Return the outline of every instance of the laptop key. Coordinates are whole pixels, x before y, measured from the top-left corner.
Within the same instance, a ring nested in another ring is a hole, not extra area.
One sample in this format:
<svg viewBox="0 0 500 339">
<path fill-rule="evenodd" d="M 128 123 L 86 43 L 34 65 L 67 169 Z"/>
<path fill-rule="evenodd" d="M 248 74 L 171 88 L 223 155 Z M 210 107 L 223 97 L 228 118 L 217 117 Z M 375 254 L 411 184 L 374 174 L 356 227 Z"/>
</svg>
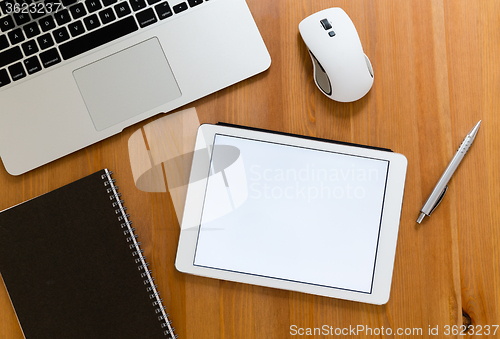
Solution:
<svg viewBox="0 0 500 339">
<path fill-rule="evenodd" d="M 188 2 L 191 8 L 192 7 L 193 7 L 202 3 L 203 3 L 203 0 L 188 0 Z"/>
<path fill-rule="evenodd" d="M 10 83 L 11 81 L 8 74 L 6 69 L 0 69 L 0 87 L 2 87 Z"/>
<path fill-rule="evenodd" d="M 46 9 L 47 7 L 48 11 L 52 11 L 54 9 L 51 7 L 55 7 L 58 5 L 54 6 L 54 2 L 56 2 L 56 0 L 43 0 L 43 4 L 44 2 Z M 39 0 L 35 0 L 37 1 Z M 58 0 L 57 2 L 59 2 Z"/>
<path fill-rule="evenodd" d="M 177 5 L 173 6 L 173 10 L 176 14 L 186 10 L 188 9 L 187 3 L 185 2 L 184 2 Z"/>
<path fill-rule="evenodd" d="M 173 14 L 168 3 L 169 2 L 163 2 L 155 6 L 155 10 L 160 20 L 162 20 L 169 17 L 173 15 Z"/>
<path fill-rule="evenodd" d="M 54 42 L 50 33 L 47 33 L 37 38 L 38 43 L 41 49 L 43 50 L 48 48 L 54 45 Z"/>
<path fill-rule="evenodd" d="M 103 5 L 105 6 L 109 6 L 116 3 L 119 0 L 102 0 Z"/>
<path fill-rule="evenodd" d="M 54 20 L 52 16 L 48 16 L 39 20 L 39 24 L 43 32 L 46 32 L 56 27 L 55 21 Z"/>
<path fill-rule="evenodd" d="M 72 37 L 75 37 L 80 35 L 84 33 L 85 31 L 84 27 L 81 21 L 78 21 L 74 22 L 67 26 L 70 32 Z"/>
<path fill-rule="evenodd" d="M 64 7 L 67 7 L 73 4 L 78 2 L 78 0 L 62 0 L 61 2 Z"/>
<path fill-rule="evenodd" d="M 14 4 L 14 1 L 12 0 L 6 0 L 4 1 L 0 1 L 0 9 L 1 9 L 3 14 L 8 14 L 12 13 L 13 8 Z"/>
<path fill-rule="evenodd" d="M 17 44 L 25 40 L 24 36 L 21 29 L 19 28 L 16 29 L 8 33 L 8 36 L 11 43 L 13 45 Z"/>
<path fill-rule="evenodd" d="M 150 5 L 152 5 L 160 1 L 161 0 L 147 0 L 147 3 Z"/>
<path fill-rule="evenodd" d="M 70 11 L 73 17 L 73 19 L 77 19 L 83 17 L 86 13 L 85 7 L 84 7 L 83 3 L 77 3 L 77 4 L 70 7 Z"/>
<path fill-rule="evenodd" d="M 29 22 L 31 19 L 29 15 L 29 14 L 22 12 L 18 13 L 14 13 L 13 16 L 15 21 L 18 26 L 20 26 L 24 24 Z"/>
<path fill-rule="evenodd" d="M 34 5 L 33 9 L 31 9 L 31 16 L 34 20 L 42 17 L 47 14 L 51 14 L 50 13 L 46 13 L 46 10 L 45 5 L 41 2 L 36 2 Z"/>
<path fill-rule="evenodd" d="M 35 21 L 24 26 L 23 27 L 24 33 L 25 31 L 26 38 L 31 38 L 41 33 L 38 25 Z"/>
<path fill-rule="evenodd" d="M 98 18 L 96 14 L 94 14 L 90 16 L 83 19 L 85 26 L 88 29 L 86 30 L 91 30 L 96 28 L 100 26 L 100 23 Z"/>
<path fill-rule="evenodd" d="M 145 0 L 129 0 L 131 6 L 134 11 L 137 11 L 142 9 L 146 7 L 146 3 Z"/>
<path fill-rule="evenodd" d="M 24 52 L 25 56 L 29 56 L 39 51 L 38 47 L 35 41 L 36 40 L 29 40 L 21 45 L 22 48 Z"/>
<path fill-rule="evenodd" d="M 47 68 L 61 62 L 61 59 L 58 52 L 56 48 L 51 49 L 44 52 L 40 53 L 39 57 L 40 57 L 42 64 L 45 68 Z"/>
<path fill-rule="evenodd" d="M 3 67 L 14 62 L 19 60 L 23 58 L 23 55 L 18 45 L 14 47 L 4 51 L 0 52 L 0 67 Z"/>
<path fill-rule="evenodd" d="M 88 13 L 92 13 L 102 8 L 102 6 L 99 0 L 88 0 L 84 2 L 87 8 L 88 12 Z"/>
<path fill-rule="evenodd" d="M 19 62 L 15 64 L 8 67 L 9 72 L 13 81 L 16 81 L 21 79 L 25 77 L 26 75 L 26 73 L 23 66 L 21 62 Z"/>
<path fill-rule="evenodd" d="M 71 21 L 71 18 L 68 10 L 66 9 L 59 11 L 58 12 L 54 14 L 54 16 L 58 25 L 60 26 L 65 24 Z"/>
<path fill-rule="evenodd" d="M 114 8 L 119 19 L 120 18 L 131 13 L 131 10 L 127 2 L 123 2 L 114 6 Z"/>
<path fill-rule="evenodd" d="M 7 16 L 0 19 L 0 28 L 2 32 L 5 32 L 15 27 L 15 24 L 11 16 Z"/>
<path fill-rule="evenodd" d="M 7 39 L 7 36 L 5 35 L 0 35 L 0 50 L 2 50 L 8 47 L 9 47 L 9 43 Z"/>
<path fill-rule="evenodd" d="M 158 21 L 156 17 L 152 8 L 149 8 L 145 10 L 136 14 L 136 17 L 140 27 L 143 28 L 152 24 Z"/>
<path fill-rule="evenodd" d="M 116 18 L 112 8 L 108 8 L 104 10 L 99 12 L 99 16 L 103 24 L 107 24 L 108 23 L 115 20 Z"/>
<path fill-rule="evenodd" d="M 30 75 L 42 70 L 42 68 L 37 56 L 33 56 L 29 58 L 24 60 L 24 66 L 25 66 L 27 71 Z"/>
<path fill-rule="evenodd" d="M 31 14 L 32 19 L 35 20 L 40 18 L 46 15 L 45 6 L 44 8 L 41 2 L 37 2 L 38 8 L 37 6 L 35 11 L 34 9 L 33 12 Z"/>
<path fill-rule="evenodd" d="M 60 45 L 60 51 L 63 59 L 66 60 L 76 56 L 124 36 L 133 32 L 139 29 L 133 16 L 130 16 L 126 18 L 90 32 L 80 37 Z"/>
<path fill-rule="evenodd" d="M 53 32 L 53 34 L 54 38 L 57 43 L 60 43 L 69 39 L 70 37 L 68 32 L 66 28 L 65 27 L 61 27 Z"/>
</svg>

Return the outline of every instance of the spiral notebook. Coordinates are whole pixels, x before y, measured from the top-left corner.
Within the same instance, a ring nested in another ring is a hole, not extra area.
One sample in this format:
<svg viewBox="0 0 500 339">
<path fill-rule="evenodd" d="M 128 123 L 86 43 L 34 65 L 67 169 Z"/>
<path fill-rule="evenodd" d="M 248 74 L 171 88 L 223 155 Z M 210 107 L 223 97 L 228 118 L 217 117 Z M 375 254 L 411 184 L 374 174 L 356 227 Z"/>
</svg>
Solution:
<svg viewBox="0 0 500 339">
<path fill-rule="evenodd" d="M 89 338 L 176 338 L 175 334 L 139 243 L 110 171 L 104 169 L 58 189 L 8 209 L 0 213 L 0 271 L 24 335 L 26 339 Z"/>
</svg>

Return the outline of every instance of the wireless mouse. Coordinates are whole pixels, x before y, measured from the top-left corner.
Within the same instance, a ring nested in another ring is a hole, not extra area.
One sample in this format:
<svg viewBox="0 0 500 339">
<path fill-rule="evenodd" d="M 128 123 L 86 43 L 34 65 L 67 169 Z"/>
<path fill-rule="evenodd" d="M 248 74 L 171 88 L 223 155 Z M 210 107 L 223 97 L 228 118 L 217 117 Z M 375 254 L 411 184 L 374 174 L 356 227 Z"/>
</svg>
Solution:
<svg viewBox="0 0 500 339">
<path fill-rule="evenodd" d="M 345 11 L 340 8 L 329 8 L 311 15 L 300 22 L 299 31 L 309 51 L 313 64 L 314 80 L 318 88 L 328 97 L 338 102 L 350 102 L 360 99 L 371 89 L 374 78 L 372 66 L 368 58 L 364 53 L 356 28 Z"/>
</svg>

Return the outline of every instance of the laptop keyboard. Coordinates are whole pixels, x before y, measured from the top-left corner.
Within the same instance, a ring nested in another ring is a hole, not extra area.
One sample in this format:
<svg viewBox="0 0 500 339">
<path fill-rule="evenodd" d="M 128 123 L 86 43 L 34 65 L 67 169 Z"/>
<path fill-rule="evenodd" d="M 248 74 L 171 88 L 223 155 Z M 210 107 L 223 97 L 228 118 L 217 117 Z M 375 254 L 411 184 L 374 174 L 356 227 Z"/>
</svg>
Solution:
<svg viewBox="0 0 500 339">
<path fill-rule="evenodd" d="M 168 1 L 160 0 L 54 0 L 35 1 L 31 0 L 0 0 L 0 87 L 2 87 L 72 58 L 143 28 L 202 4 L 204 0 L 188 0 L 171 7 Z"/>
</svg>

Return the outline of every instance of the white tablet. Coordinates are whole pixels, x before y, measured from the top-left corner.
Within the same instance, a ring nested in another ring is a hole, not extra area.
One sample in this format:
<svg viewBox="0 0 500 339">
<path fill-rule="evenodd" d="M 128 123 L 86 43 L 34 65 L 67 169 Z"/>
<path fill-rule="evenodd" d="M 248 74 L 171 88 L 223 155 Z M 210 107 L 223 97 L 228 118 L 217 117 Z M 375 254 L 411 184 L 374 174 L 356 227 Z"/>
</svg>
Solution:
<svg viewBox="0 0 500 339">
<path fill-rule="evenodd" d="M 237 127 L 214 125 L 202 125 L 198 131 L 175 265 L 179 271 L 202 276 L 351 300 L 383 305 L 389 298 L 406 173 L 407 161 L 403 155 L 384 150 Z"/>
</svg>

